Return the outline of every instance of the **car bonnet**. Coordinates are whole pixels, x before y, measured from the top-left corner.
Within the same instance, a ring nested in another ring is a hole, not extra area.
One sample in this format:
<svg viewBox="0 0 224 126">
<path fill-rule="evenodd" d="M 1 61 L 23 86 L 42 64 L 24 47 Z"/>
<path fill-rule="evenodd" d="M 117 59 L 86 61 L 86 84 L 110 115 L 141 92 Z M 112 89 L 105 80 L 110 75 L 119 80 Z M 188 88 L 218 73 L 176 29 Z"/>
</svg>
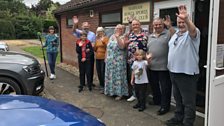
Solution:
<svg viewBox="0 0 224 126">
<path fill-rule="evenodd" d="M 10 96 L 9 96 L 4 95 L 0 96 L 0 117 L 2 121 L 0 121 L 0 125 L 19 126 L 73 126 L 81 126 L 85 125 L 98 126 L 105 126 L 101 122 L 91 115 L 72 105 L 66 103 L 33 96 L 24 96 L 20 95 Z"/>
</svg>

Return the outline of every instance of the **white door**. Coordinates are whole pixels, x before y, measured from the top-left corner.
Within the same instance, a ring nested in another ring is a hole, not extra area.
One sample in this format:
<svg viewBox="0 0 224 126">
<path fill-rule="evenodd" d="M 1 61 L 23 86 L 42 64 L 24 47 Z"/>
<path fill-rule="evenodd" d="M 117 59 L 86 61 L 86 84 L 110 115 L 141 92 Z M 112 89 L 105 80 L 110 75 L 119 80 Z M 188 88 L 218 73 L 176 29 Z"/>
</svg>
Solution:
<svg viewBox="0 0 224 126">
<path fill-rule="evenodd" d="M 224 74 L 224 34 L 224 15 L 223 11 L 224 5 L 224 0 L 211 0 L 210 3 L 210 11 L 209 32 L 209 40 L 208 51 L 207 72 L 207 82 L 206 80 L 207 85 L 206 90 L 207 88 L 206 99 L 206 105 L 205 126 L 224 126 Z"/>
</svg>

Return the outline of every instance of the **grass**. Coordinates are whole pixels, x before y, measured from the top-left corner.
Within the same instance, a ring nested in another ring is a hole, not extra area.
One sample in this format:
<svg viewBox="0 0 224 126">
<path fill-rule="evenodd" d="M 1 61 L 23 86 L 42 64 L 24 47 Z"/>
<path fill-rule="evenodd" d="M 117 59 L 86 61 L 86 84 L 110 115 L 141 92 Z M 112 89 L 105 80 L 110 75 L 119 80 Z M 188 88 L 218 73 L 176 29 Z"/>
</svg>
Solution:
<svg viewBox="0 0 224 126">
<path fill-rule="evenodd" d="M 30 53 L 35 56 L 39 58 L 42 58 L 43 60 L 43 55 L 42 50 L 40 46 L 29 46 L 22 48 L 23 50 L 29 53 Z M 57 65 L 59 62 L 60 64 L 60 56 L 59 52 L 56 60 Z M 47 61 L 46 50 L 47 49 L 44 49 L 45 57 Z"/>
</svg>

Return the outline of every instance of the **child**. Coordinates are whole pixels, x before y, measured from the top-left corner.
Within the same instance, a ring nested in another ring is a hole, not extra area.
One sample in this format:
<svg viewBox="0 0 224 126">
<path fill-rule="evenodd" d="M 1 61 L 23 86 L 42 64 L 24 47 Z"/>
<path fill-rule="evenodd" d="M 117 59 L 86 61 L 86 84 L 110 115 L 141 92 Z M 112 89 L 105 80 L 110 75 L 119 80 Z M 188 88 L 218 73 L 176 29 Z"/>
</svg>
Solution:
<svg viewBox="0 0 224 126">
<path fill-rule="evenodd" d="M 85 76 L 87 76 L 87 82 L 89 90 L 90 91 L 92 91 L 91 76 L 91 56 L 94 55 L 93 50 L 91 43 L 87 38 L 87 33 L 84 31 L 80 33 L 81 35 L 79 40 L 77 40 L 76 45 L 76 51 L 78 55 L 79 71 L 80 77 L 80 81 L 79 92 L 83 91 L 83 87 L 85 84 Z"/>
<path fill-rule="evenodd" d="M 138 108 L 139 111 L 144 111 L 146 102 L 146 95 L 147 85 L 149 81 L 148 80 L 147 74 L 146 72 L 146 68 L 148 64 L 148 61 L 144 59 L 146 59 L 146 55 L 144 51 L 142 50 L 137 50 L 135 54 L 135 56 L 136 62 L 135 60 L 132 66 L 132 70 L 131 84 L 135 87 L 135 91 L 138 102 L 137 104 L 132 107 L 136 109 Z"/>
</svg>

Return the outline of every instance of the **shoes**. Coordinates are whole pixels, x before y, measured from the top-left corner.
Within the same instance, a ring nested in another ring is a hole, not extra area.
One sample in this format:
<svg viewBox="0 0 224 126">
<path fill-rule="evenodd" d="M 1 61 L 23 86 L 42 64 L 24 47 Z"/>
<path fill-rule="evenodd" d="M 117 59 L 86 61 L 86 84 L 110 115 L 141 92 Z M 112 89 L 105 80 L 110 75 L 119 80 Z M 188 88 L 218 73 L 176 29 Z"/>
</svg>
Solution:
<svg viewBox="0 0 224 126">
<path fill-rule="evenodd" d="M 121 96 L 117 96 L 115 99 L 116 101 L 117 99 L 117 101 L 122 99 L 122 97 Z"/>
<path fill-rule="evenodd" d="M 129 102 L 131 102 L 135 100 L 136 98 L 133 96 L 132 96 L 126 100 Z"/>
<path fill-rule="evenodd" d="M 140 107 L 140 106 L 138 103 L 132 107 L 135 109 L 136 109 Z"/>
<path fill-rule="evenodd" d="M 49 78 L 52 79 L 50 80 L 56 79 L 56 75 L 55 74 L 51 74 Z"/>
<path fill-rule="evenodd" d="M 183 125 L 182 121 L 177 119 L 177 118 L 174 117 L 170 119 L 165 122 L 166 125 L 169 126 L 182 126 Z"/>
<path fill-rule="evenodd" d="M 138 111 L 141 112 L 145 110 L 145 107 L 139 107 Z"/>
<path fill-rule="evenodd" d="M 94 84 L 92 84 L 92 87 L 96 87 L 96 85 Z"/>
<path fill-rule="evenodd" d="M 82 90 L 83 92 L 83 88 L 79 88 L 79 94 Z"/>
<path fill-rule="evenodd" d="M 163 115 L 167 113 L 168 111 L 169 113 L 169 109 L 161 108 L 157 111 L 157 115 Z"/>
</svg>

